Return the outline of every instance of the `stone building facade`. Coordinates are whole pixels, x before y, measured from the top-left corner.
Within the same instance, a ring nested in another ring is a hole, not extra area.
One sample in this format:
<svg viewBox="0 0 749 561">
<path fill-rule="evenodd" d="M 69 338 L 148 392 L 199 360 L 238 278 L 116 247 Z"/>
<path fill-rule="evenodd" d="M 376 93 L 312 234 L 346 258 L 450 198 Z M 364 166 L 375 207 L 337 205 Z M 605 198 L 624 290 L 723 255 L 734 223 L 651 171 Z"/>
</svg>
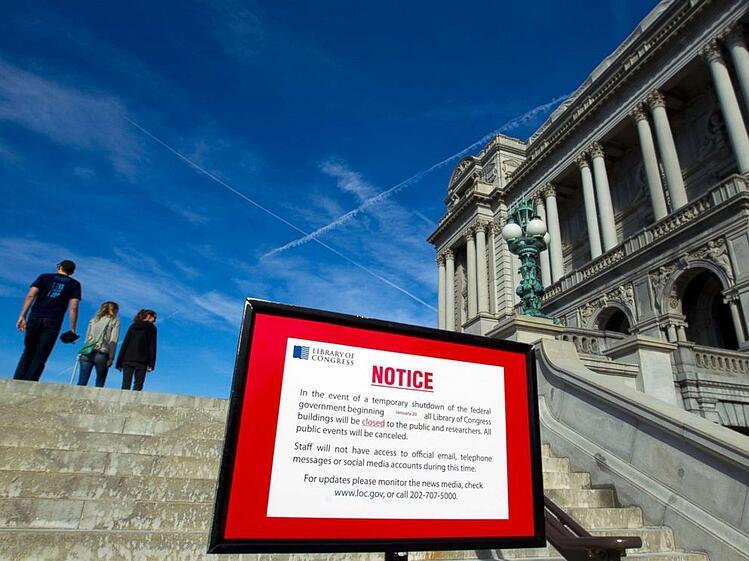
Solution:
<svg viewBox="0 0 749 561">
<path fill-rule="evenodd" d="M 518 261 L 499 234 L 514 204 L 522 198 L 535 201 L 538 214 L 546 221 L 552 239 L 540 258 L 545 312 L 561 319 L 553 336 L 572 341 L 590 368 L 603 375 L 620 377 L 630 385 L 724 425 L 749 433 L 749 108 L 749 3 L 741 0 L 663 0 L 528 141 L 497 135 L 479 154 L 461 160 L 449 181 L 446 212 L 429 240 L 437 250 L 440 328 L 501 337 L 504 323 L 517 316 Z"/>
</svg>

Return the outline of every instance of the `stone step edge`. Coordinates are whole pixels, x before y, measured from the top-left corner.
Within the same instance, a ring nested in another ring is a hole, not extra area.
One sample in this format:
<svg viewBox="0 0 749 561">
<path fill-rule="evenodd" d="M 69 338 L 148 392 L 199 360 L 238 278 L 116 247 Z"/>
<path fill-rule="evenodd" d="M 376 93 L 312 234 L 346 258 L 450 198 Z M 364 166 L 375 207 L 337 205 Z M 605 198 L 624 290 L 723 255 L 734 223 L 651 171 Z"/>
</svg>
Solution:
<svg viewBox="0 0 749 561">
<path fill-rule="evenodd" d="M 94 434 L 109 435 L 113 437 L 146 437 L 154 439 L 172 440 L 184 443 L 188 442 L 223 443 L 225 439 L 217 438 L 207 438 L 187 436 L 172 436 L 167 433 L 116 432 L 92 430 L 79 430 L 66 428 L 56 429 L 46 428 L 38 429 L 40 428 L 29 429 L 28 426 L 10 425 L 4 423 L 0 420 L 0 433 L 5 429 L 17 429 L 21 430 L 26 429 L 29 433 L 29 439 L 33 438 L 35 434 L 41 431 L 45 431 L 57 435 L 90 435 Z M 0 447 L 17 448 L 32 448 L 32 446 L 20 446 L 4 444 L 0 444 Z"/>
<path fill-rule="evenodd" d="M 103 401 L 122 404 L 134 403 L 167 407 L 178 407 L 192 409 L 210 409 L 220 411 L 226 411 L 227 399 L 152 391 L 134 392 L 128 393 L 120 389 L 112 388 L 99 388 L 43 381 L 39 382 L 32 382 L 7 379 L 0 379 L 0 395 L 13 393 L 37 397 L 54 397 L 66 399 L 91 399 L 95 401 Z"/>
</svg>

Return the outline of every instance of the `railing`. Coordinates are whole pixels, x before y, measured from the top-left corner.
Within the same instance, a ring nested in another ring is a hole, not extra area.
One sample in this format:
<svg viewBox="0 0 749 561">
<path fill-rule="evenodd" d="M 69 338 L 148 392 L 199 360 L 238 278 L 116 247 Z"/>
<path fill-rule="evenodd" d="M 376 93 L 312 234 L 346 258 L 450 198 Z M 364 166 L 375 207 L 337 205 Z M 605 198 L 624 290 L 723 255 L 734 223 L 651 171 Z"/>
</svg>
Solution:
<svg viewBox="0 0 749 561">
<path fill-rule="evenodd" d="M 636 549 L 642 547 L 642 540 L 638 537 L 616 536 L 593 536 L 545 495 L 544 500 L 546 537 L 548 542 L 556 548 L 566 561 L 620 561 L 622 556 L 626 554 L 624 549 Z"/>
<path fill-rule="evenodd" d="M 609 331 L 587 330 L 589 329 L 566 327 L 564 333 L 557 338 L 561 340 L 572 342 L 579 353 L 595 355 L 600 355 L 611 346 L 627 337 L 625 334 L 616 332 Z"/>
<path fill-rule="evenodd" d="M 699 368 L 713 372 L 728 374 L 749 374 L 749 357 L 743 353 L 711 347 L 707 347 L 694 345 L 694 355 L 695 365 Z"/>
</svg>

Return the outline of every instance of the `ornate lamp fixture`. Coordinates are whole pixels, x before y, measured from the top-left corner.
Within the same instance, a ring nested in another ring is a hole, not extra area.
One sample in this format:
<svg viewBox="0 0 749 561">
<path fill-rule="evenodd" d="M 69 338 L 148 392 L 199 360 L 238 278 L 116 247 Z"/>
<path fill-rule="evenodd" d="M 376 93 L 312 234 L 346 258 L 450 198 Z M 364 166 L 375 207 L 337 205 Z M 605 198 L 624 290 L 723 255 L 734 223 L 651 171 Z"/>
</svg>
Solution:
<svg viewBox="0 0 749 561">
<path fill-rule="evenodd" d="M 518 256 L 521 262 L 520 272 L 523 279 L 515 291 L 522 301 L 522 315 L 550 319 L 559 324 L 558 318 L 541 313 L 541 298 L 544 292 L 544 288 L 539 278 L 538 255 L 547 248 L 550 238 L 546 225 L 543 221 L 535 212 L 534 205 L 523 198 L 515 207 L 507 223 L 502 230 L 502 237 L 507 241 L 510 251 Z"/>
</svg>

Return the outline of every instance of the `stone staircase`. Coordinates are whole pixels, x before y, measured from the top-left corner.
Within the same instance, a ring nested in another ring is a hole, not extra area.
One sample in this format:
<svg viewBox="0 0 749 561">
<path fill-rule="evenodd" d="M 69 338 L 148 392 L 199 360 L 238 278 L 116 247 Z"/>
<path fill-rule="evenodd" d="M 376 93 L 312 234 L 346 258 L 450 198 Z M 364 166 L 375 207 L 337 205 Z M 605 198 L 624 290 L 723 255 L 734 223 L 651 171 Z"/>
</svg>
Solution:
<svg viewBox="0 0 749 561">
<path fill-rule="evenodd" d="M 0 561 L 156 561 L 247 560 L 256 556 L 210 556 L 205 553 L 226 412 L 225 400 L 0 380 Z M 555 457 L 544 445 L 544 484 L 548 495 L 594 533 L 639 535 L 645 547 L 628 557 L 652 561 L 707 561 L 705 555 L 676 552 L 671 530 L 644 526 L 639 507 L 617 507 L 614 490 L 591 488 L 590 474 L 571 472 L 568 459 Z M 551 547 L 539 549 L 482 552 L 470 551 L 412 553 L 412 560 L 561 559 Z M 294 559 L 358 559 L 372 561 L 383 558 L 377 554 L 342 554 L 338 555 L 293 555 Z M 277 561 L 290 561 L 290 555 L 276 555 Z"/>
</svg>

